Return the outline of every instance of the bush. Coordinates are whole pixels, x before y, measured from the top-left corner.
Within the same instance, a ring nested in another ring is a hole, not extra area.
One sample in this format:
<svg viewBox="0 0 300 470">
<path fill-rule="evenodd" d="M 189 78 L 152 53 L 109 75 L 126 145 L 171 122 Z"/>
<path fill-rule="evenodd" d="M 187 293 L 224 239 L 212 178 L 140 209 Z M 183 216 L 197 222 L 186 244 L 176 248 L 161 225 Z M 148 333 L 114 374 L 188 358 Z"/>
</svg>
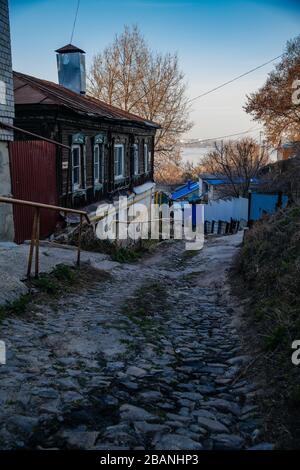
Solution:
<svg viewBox="0 0 300 470">
<path fill-rule="evenodd" d="M 237 271 L 241 276 L 245 286 L 251 296 L 252 310 L 257 321 L 264 322 L 266 330 L 270 332 L 265 337 L 265 344 L 268 349 L 274 349 L 288 337 L 294 337 L 300 334 L 300 218 L 300 208 L 297 204 L 253 224 L 253 228 L 248 232 L 239 257 L 236 262 Z"/>
<path fill-rule="evenodd" d="M 56 279 L 63 281 L 69 281 L 71 282 L 75 280 L 75 274 L 74 269 L 73 269 L 69 266 L 62 264 L 60 264 L 56 266 L 52 273 Z"/>
<path fill-rule="evenodd" d="M 0 322 L 8 315 L 20 315 L 24 313 L 25 313 L 27 307 L 31 300 L 31 296 L 28 294 L 26 294 L 21 296 L 21 297 L 14 301 L 6 304 L 7 305 L 0 306 Z"/>
</svg>

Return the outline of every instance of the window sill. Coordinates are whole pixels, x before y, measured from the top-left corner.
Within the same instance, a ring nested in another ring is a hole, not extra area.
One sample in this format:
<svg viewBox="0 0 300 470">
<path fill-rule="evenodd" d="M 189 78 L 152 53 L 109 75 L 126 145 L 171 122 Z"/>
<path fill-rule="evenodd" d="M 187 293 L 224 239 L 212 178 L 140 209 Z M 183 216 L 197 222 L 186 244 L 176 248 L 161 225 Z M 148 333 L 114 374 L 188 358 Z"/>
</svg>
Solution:
<svg viewBox="0 0 300 470">
<path fill-rule="evenodd" d="M 73 188 L 73 195 L 75 196 L 79 196 L 86 195 L 86 189 L 78 188 L 77 189 Z"/>
</svg>

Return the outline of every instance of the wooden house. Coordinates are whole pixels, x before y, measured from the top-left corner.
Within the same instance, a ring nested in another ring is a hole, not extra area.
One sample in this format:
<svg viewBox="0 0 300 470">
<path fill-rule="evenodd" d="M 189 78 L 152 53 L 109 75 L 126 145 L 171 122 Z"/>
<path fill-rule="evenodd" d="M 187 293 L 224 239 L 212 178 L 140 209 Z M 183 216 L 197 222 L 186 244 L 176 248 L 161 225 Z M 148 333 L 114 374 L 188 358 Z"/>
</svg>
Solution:
<svg viewBox="0 0 300 470">
<path fill-rule="evenodd" d="M 85 52 L 71 44 L 57 50 L 59 84 L 20 73 L 14 71 L 15 126 L 61 143 L 70 148 L 57 146 L 56 154 L 57 200 L 60 205 L 71 207 L 83 207 L 102 200 L 112 201 L 119 194 L 130 195 L 139 194 L 139 200 L 144 196 L 150 201 L 153 190 L 154 140 L 158 125 L 133 114 L 124 111 L 85 94 Z M 28 139 L 28 135 L 16 132 L 16 140 Z"/>
</svg>

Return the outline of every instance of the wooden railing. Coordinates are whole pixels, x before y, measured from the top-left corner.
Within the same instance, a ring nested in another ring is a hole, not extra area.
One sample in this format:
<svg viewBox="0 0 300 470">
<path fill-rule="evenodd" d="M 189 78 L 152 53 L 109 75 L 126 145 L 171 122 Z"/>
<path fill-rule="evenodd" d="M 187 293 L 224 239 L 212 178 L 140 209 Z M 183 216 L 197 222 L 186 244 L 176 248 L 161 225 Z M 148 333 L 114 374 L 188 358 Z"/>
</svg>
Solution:
<svg viewBox="0 0 300 470">
<path fill-rule="evenodd" d="M 40 224 L 40 210 L 42 209 L 66 213 L 72 213 L 80 215 L 79 234 L 78 238 L 77 257 L 77 266 L 80 266 L 81 242 L 83 220 L 85 219 L 88 224 L 90 224 L 90 221 L 87 212 L 79 210 L 56 206 L 29 201 L 22 200 L 5 197 L 0 197 L 0 203 L 6 203 L 14 205 L 21 205 L 30 207 L 34 208 L 34 216 L 31 239 L 28 262 L 27 275 L 28 279 L 31 276 L 32 264 L 34 252 L 35 250 L 35 277 L 38 277 L 39 273 L 39 266 Z"/>
</svg>

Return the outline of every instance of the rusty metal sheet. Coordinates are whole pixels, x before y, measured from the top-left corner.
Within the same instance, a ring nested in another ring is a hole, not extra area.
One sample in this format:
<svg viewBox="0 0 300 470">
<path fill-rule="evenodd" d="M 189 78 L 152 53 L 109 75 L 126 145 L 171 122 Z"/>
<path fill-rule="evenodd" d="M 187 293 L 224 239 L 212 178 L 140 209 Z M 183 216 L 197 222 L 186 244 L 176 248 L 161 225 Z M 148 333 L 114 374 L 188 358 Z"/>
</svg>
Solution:
<svg viewBox="0 0 300 470">
<path fill-rule="evenodd" d="M 13 198 L 43 203 L 57 206 L 58 200 L 56 169 L 56 145 L 42 141 L 16 141 L 9 144 Z M 26 207 L 18 206 L 14 206 L 15 238 L 15 243 L 21 243 L 31 238 L 31 234 L 33 221 L 33 209 Z M 45 238 L 54 231 L 58 220 L 59 214 L 55 212 L 46 210 L 41 210 L 41 238 Z"/>
</svg>

